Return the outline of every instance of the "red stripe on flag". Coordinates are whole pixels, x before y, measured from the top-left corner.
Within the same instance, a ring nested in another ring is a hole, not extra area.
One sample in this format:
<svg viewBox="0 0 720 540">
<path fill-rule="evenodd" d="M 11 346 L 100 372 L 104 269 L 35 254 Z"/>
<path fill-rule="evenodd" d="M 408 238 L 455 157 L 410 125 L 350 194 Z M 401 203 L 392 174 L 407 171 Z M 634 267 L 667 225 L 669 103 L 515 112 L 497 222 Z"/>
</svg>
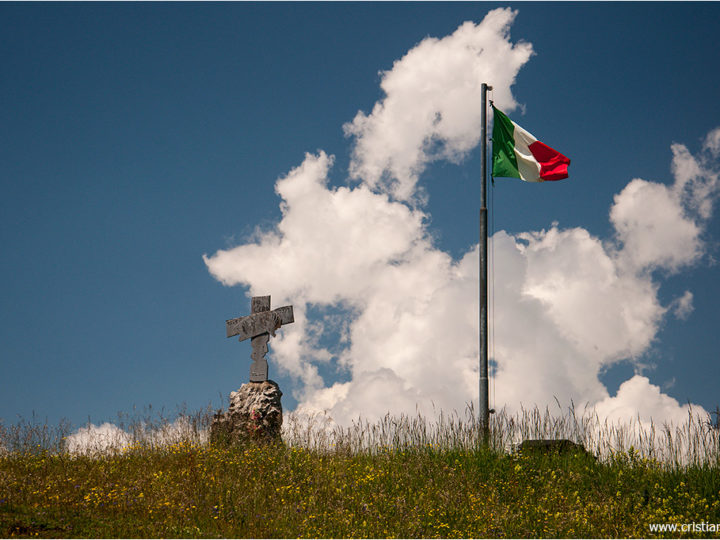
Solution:
<svg viewBox="0 0 720 540">
<path fill-rule="evenodd" d="M 541 164 L 540 177 L 543 180 L 559 180 L 568 178 L 568 167 L 570 163 L 570 159 L 540 141 L 537 141 L 528 146 L 533 156 Z"/>
</svg>

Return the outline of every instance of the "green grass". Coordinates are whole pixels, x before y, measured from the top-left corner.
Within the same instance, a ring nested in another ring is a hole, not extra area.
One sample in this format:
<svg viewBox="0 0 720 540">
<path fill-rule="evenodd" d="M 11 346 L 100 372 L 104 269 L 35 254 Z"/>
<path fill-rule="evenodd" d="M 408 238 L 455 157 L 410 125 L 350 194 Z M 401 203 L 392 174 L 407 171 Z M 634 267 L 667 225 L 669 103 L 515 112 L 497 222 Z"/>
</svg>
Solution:
<svg viewBox="0 0 720 540">
<path fill-rule="evenodd" d="M 601 460 L 584 453 L 523 455 L 505 450 L 500 443 L 512 435 L 508 419 L 494 421 L 494 449 L 478 446 L 475 424 L 452 417 L 433 424 L 420 419 L 387 417 L 379 423 L 359 422 L 346 431 L 288 422 L 283 445 L 235 447 L 215 446 L 202 442 L 198 426 L 183 440 L 170 444 L 138 438 L 135 443 L 111 454 L 74 455 L 61 450 L 64 430 L 53 432 L 42 426 L 24 426 L 24 436 L 7 437 L 10 430 L 4 429 L 7 451 L 0 459 L 0 537 L 268 537 L 401 538 L 430 537 L 654 537 L 649 524 L 720 523 L 720 477 L 716 455 L 694 463 L 662 462 L 646 455 L 648 449 L 605 450 Z M 541 415 L 528 416 L 522 429 L 536 436 L 547 418 L 546 434 L 562 425 Z M 718 537 L 718 532 L 662 533 L 669 537 Z"/>
</svg>

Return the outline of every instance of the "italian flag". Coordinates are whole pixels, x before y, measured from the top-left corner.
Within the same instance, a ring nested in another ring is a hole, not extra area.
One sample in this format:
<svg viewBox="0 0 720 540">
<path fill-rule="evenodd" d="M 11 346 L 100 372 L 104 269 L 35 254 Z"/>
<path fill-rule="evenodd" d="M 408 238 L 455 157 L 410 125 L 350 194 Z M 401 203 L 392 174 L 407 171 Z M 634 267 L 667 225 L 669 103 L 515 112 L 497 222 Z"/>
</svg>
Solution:
<svg viewBox="0 0 720 540">
<path fill-rule="evenodd" d="M 492 173 L 493 177 L 504 177 L 519 178 L 525 181 L 534 182 L 542 182 L 548 180 L 560 180 L 568 177 L 568 167 L 570 159 L 541 142 L 527 131 L 512 121 L 503 113 L 493 106 L 494 116 L 494 122 L 492 135 L 493 159 Z"/>
</svg>

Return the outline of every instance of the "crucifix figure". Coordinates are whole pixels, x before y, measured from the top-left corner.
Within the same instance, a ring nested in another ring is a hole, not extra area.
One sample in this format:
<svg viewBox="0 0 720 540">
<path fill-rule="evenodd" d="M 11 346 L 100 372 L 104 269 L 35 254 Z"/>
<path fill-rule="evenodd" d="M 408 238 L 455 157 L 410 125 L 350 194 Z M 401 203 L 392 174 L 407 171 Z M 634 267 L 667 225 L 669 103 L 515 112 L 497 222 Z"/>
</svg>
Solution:
<svg viewBox="0 0 720 540">
<path fill-rule="evenodd" d="M 275 331 L 285 324 L 294 323 L 293 306 L 284 306 L 270 311 L 270 296 L 260 296 L 251 298 L 251 315 L 226 321 L 227 338 L 239 335 L 239 342 L 250 338 L 252 350 L 251 357 L 253 361 L 250 368 L 250 382 L 262 382 L 268 380 L 268 365 L 265 356 L 268 350 L 268 343 L 270 336 L 275 336 Z"/>
</svg>

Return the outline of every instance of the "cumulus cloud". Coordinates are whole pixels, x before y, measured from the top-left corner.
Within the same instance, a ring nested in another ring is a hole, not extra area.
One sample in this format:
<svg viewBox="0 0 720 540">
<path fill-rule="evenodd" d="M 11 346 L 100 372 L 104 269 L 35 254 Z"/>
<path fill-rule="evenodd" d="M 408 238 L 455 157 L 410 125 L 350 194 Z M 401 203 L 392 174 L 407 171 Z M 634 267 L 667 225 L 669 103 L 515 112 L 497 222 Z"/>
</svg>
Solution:
<svg viewBox="0 0 720 540">
<path fill-rule="evenodd" d="M 373 193 L 367 186 L 329 188 L 327 174 L 333 159 L 322 152 L 315 155 L 307 154 L 303 163 L 277 182 L 276 191 L 281 198 L 282 220 L 275 230 L 260 234 L 256 242 L 219 252 L 205 260 L 212 274 L 226 285 L 242 284 L 249 286 L 251 294 L 263 294 L 271 290 L 274 306 L 291 300 L 295 306 L 295 324 L 289 326 L 273 340 L 272 347 L 284 368 L 313 389 L 323 384 L 312 361 L 327 358 L 327 352 L 314 345 L 305 305 L 342 304 L 351 309 L 365 309 L 375 296 L 379 281 L 396 282 L 407 260 L 430 250 L 429 240 L 422 235 L 424 214 L 405 205 L 390 201 L 386 194 Z M 412 276 L 408 273 L 405 277 L 406 287 L 401 287 L 387 300 L 412 301 Z"/>
<path fill-rule="evenodd" d="M 530 43 L 512 43 L 509 39 L 509 29 L 517 13 L 507 8 L 490 11 L 481 23 L 465 22 L 452 34 L 441 39 L 427 38 L 394 63 L 392 70 L 383 73 L 380 85 L 386 96 L 374 105 L 371 113 L 358 112 L 354 119 L 344 126 L 346 134 L 355 138 L 350 174 L 371 187 L 381 186 L 396 199 L 405 200 L 417 198 L 416 181 L 428 162 L 441 159 L 457 162 L 478 144 L 480 136 L 481 103 L 479 99 L 481 82 L 492 80 L 494 101 L 505 110 L 511 110 L 517 105 L 510 90 L 519 70 L 533 54 Z"/>
<path fill-rule="evenodd" d="M 68 452 L 72 454 L 105 454 L 111 452 L 123 450 L 132 444 L 132 436 L 115 425 L 110 423 L 104 423 L 99 426 L 92 424 L 80 428 L 75 432 L 67 437 L 65 441 L 65 447 Z"/>
<path fill-rule="evenodd" d="M 581 228 L 561 230 L 555 225 L 546 231 L 523 233 L 513 237 L 500 233 L 495 236 L 496 270 L 503 278 L 496 280 L 496 324 L 497 396 L 501 403 L 547 404 L 553 395 L 566 404 L 570 402 L 597 404 L 602 414 L 633 409 L 644 420 L 649 420 L 651 412 L 660 421 L 688 417 L 668 395 L 663 407 L 636 407 L 638 401 L 656 402 L 659 389 L 643 378 L 632 379 L 612 398 L 597 376 L 614 363 L 625 360 L 635 361 L 639 369 L 641 358 L 655 340 L 662 321 L 669 311 L 679 318 L 686 318 L 692 310 L 692 292 L 688 291 L 665 307 L 659 301 L 657 272 L 673 273 L 698 261 L 705 252 L 702 234 L 718 192 L 717 165 L 707 142 L 698 156 L 692 156 L 684 145 L 672 145 L 674 182 L 669 185 L 634 178 L 615 198 L 610 211 L 610 220 L 617 232 L 613 241 L 605 242 Z M 512 321 L 519 321 L 526 334 L 518 336 L 518 325 Z M 517 383 L 523 380 L 534 381 L 530 384 Z"/>
<path fill-rule="evenodd" d="M 627 419 L 640 418 L 645 425 L 649 425 L 649 419 L 656 418 L 664 422 L 677 426 L 687 422 L 689 416 L 693 411 L 689 404 L 680 405 L 678 401 L 662 392 L 659 386 L 651 384 L 647 377 L 636 375 L 620 385 L 616 396 L 607 398 L 595 404 L 595 410 L 599 417 L 606 419 L 612 422 L 620 422 Z"/>
<path fill-rule="evenodd" d="M 704 254 L 704 244 L 701 236 L 704 221 L 710 217 L 714 201 L 719 188 L 717 171 L 713 167 L 717 157 L 720 130 L 716 129 L 708 135 L 699 156 L 692 156 L 685 145 L 672 144 L 673 159 L 672 168 L 676 181 L 670 186 L 638 179 L 632 180 L 616 198 L 609 217 L 617 233 L 617 238 L 622 247 L 621 262 L 634 270 L 653 270 L 661 268 L 673 273 L 696 262 Z"/>
<path fill-rule="evenodd" d="M 185 416 L 180 416 L 174 422 L 164 423 L 158 427 L 151 428 L 142 425 L 138 426 L 130 433 L 111 423 L 104 423 L 98 426 L 91 423 L 79 429 L 67 437 L 65 441 L 65 449 L 69 454 L 90 455 L 105 455 L 126 450 L 134 444 L 142 444 L 154 447 L 167 446 L 184 442 L 202 443 L 207 441 L 208 437 L 206 430 L 199 429 Z"/>
<path fill-rule="evenodd" d="M 211 274 L 223 284 L 248 286 L 250 295 L 272 294 L 274 304 L 293 302 L 297 322 L 285 328 L 272 343 L 272 362 L 298 381 L 299 412 L 326 411 L 338 423 L 347 424 L 359 416 L 378 419 L 386 414 L 460 410 L 477 398 L 478 318 L 478 246 L 456 260 L 435 246 L 426 226 L 428 216 L 414 204 L 422 196 L 416 182 L 425 165 L 435 159 L 458 160 L 478 142 L 479 112 L 474 108 L 480 82 L 492 79 L 497 103 L 508 109 L 515 105 L 510 88 L 516 73 L 532 54 L 531 44 L 511 44 L 508 31 L 515 12 L 492 10 L 481 24 L 465 23 L 451 37 L 423 40 L 382 77 L 385 96 L 368 116 L 360 112 L 345 130 L 355 139 L 351 174 L 361 182 L 351 187 L 331 187 L 329 180 L 333 159 L 322 151 L 306 155 L 303 162 L 275 183 L 283 218 L 272 230 L 261 232 L 250 242 L 203 257 Z M 639 362 L 654 340 L 668 311 L 682 318 L 693 308 L 691 291 L 664 307 L 658 297 L 659 275 L 676 272 L 699 261 L 705 252 L 703 233 L 718 191 L 717 162 L 720 129 L 709 134 L 700 153 L 694 157 L 683 144 L 672 145 L 674 183 L 667 185 L 634 178 L 615 198 L 608 214 L 616 236 L 603 240 L 580 228 L 560 229 L 556 224 L 545 230 L 512 235 L 499 231 L 494 237 L 495 296 L 494 301 L 494 404 L 510 411 L 559 402 L 595 405 L 605 414 L 655 415 L 658 421 L 679 417 L 684 409 L 641 376 L 630 379 L 611 397 L 598 375 L 618 361 Z M 333 314 L 316 308 L 340 308 L 346 316 L 337 351 L 319 346 L 318 333 L 338 328 Z M 328 383 L 318 374 L 320 364 L 331 364 L 342 372 L 344 382 Z M 657 407 L 638 406 L 646 399 Z M 404 106 L 414 102 L 412 115 Z"/>
<path fill-rule="evenodd" d="M 639 356 L 651 343 L 664 310 L 656 298 L 656 285 L 633 274 L 619 274 L 617 264 L 605 250 L 600 241 L 583 229 L 560 230 L 554 226 L 550 230 L 511 236 L 500 232 L 494 239 L 496 257 L 495 268 L 500 278 L 496 279 L 495 356 L 498 366 L 496 377 L 496 399 L 515 409 L 518 403 L 528 407 L 550 404 L 555 396 L 562 404 L 595 402 L 608 396 L 598 377 L 602 369 L 616 361 Z"/>
<path fill-rule="evenodd" d="M 684 208 L 678 202 L 678 193 L 670 187 L 636 178 L 628 184 L 620 194 L 616 196 L 610 218 L 623 245 L 623 262 L 633 269 L 664 267 L 676 273 L 681 267 L 696 261 L 702 254 L 699 226 L 691 219 L 684 214 Z M 656 242 L 660 238 L 664 238 L 664 242 Z"/>
</svg>

